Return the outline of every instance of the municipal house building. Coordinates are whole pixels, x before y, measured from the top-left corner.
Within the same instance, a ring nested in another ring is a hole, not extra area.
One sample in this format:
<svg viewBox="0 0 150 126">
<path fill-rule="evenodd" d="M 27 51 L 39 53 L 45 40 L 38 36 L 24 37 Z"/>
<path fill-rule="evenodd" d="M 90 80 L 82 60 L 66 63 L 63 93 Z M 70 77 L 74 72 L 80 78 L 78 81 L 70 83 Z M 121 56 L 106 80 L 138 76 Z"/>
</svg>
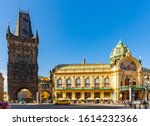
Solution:
<svg viewBox="0 0 150 126">
<path fill-rule="evenodd" d="M 150 79 L 150 69 L 144 68 L 142 65 L 142 61 L 141 56 L 138 60 L 132 56 L 131 52 L 127 46 L 121 41 L 119 41 L 119 42 L 116 46 L 112 51 L 110 55 L 110 63 L 108 64 L 87 64 L 85 59 L 83 59 L 82 64 L 60 64 L 54 67 L 54 68 L 51 73 L 51 77 L 54 87 L 53 94 L 55 99 L 60 99 L 58 98 L 67 99 L 89 99 L 93 100 L 97 98 L 98 99 L 102 100 L 109 99 L 110 101 L 117 102 L 124 100 L 139 100 L 150 99 L 149 81 Z"/>
</svg>

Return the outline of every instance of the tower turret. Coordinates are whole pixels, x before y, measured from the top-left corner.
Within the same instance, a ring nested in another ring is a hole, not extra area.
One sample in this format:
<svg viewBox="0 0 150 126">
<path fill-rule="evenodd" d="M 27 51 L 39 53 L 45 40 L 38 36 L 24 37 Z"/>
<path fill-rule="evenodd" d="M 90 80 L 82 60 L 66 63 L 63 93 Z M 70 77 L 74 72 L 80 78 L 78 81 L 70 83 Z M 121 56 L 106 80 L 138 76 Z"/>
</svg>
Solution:
<svg viewBox="0 0 150 126">
<path fill-rule="evenodd" d="M 36 95 L 38 82 L 38 45 L 39 37 L 37 31 L 35 37 L 33 36 L 30 18 L 29 12 L 27 11 L 23 11 L 19 10 L 19 13 L 15 29 L 15 34 L 11 33 L 9 24 L 7 30 L 6 35 L 8 46 L 8 61 L 7 68 L 8 74 L 7 72 L 8 78 L 8 92 L 10 100 L 14 100 L 19 99 L 17 93 L 23 89 L 29 90 L 33 97 L 27 98 L 27 101 L 33 101 L 36 99 Z"/>
<path fill-rule="evenodd" d="M 120 40 L 116 46 L 112 51 L 110 55 L 110 65 L 111 65 L 115 64 L 117 60 L 120 60 L 128 54 L 132 55 L 131 54 L 131 53 L 127 46 L 125 45 L 124 44 L 121 40 Z"/>
</svg>

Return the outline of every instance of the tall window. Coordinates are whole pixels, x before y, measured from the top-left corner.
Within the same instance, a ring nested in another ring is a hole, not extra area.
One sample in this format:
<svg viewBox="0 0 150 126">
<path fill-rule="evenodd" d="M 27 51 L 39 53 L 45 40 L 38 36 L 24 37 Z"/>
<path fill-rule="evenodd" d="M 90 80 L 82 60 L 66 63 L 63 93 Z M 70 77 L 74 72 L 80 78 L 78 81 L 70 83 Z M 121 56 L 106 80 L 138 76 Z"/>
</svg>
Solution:
<svg viewBox="0 0 150 126">
<path fill-rule="evenodd" d="M 109 87 L 109 78 L 108 77 L 104 79 L 104 87 Z"/>
<path fill-rule="evenodd" d="M 81 81 L 79 77 L 77 79 L 76 77 L 75 83 L 75 87 L 78 88 L 81 86 L 81 82 L 79 81 Z"/>
<path fill-rule="evenodd" d="M 95 77 L 94 84 L 95 88 L 99 88 L 100 84 L 100 81 L 98 77 L 96 79 Z"/>
<path fill-rule="evenodd" d="M 66 88 L 71 88 L 71 79 L 69 77 L 66 81 Z"/>
<path fill-rule="evenodd" d="M 60 77 L 57 81 L 57 88 L 62 88 L 62 79 Z"/>
<path fill-rule="evenodd" d="M 130 80 L 127 76 L 125 79 L 125 86 L 130 84 Z"/>
<path fill-rule="evenodd" d="M 90 87 L 90 80 L 91 79 L 87 78 L 85 80 L 85 87 L 88 88 Z"/>
</svg>

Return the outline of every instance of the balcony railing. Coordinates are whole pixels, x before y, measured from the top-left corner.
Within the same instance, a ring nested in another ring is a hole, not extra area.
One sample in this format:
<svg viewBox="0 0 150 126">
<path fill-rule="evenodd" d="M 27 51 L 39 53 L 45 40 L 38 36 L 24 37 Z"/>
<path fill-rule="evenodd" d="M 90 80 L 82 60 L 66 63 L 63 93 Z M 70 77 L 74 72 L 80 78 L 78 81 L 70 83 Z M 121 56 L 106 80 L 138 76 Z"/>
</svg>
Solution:
<svg viewBox="0 0 150 126">
<path fill-rule="evenodd" d="M 132 88 L 132 90 L 144 90 L 145 88 L 145 86 L 143 85 L 133 85 Z M 127 86 L 120 86 L 119 90 L 120 88 L 120 91 L 125 91 L 130 90 L 128 89 L 132 86 L 128 85 L 125 85 Z"/>
<path fill-rule="evenodd" d="M 103 88 L 97 87 L 74 87 L 70 88 L 64 87 L 62 88 L 56 87 L 55 90 L 112 90 L 112 88 L 110 87 L 101 87 Z"/>
<path fill-rule="evenodd" d="M 130 86 L 128 85 L 126 86 L 120 86 L 119 90 L 120 88 L 120 91 L 125 91 L 129 90 Z"/>
</svg>

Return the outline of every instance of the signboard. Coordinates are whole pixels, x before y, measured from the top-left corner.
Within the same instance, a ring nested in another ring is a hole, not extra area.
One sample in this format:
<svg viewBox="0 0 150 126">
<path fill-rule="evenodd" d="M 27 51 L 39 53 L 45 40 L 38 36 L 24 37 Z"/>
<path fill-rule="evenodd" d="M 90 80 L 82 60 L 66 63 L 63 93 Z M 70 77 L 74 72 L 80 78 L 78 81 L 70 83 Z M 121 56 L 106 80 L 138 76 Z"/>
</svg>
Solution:
<svg viewBox="0 0 150 126">
<path fill-rule="evenodd" d="M 135 93 L 133 91 L 132 93 L 132 98 L 136 97 L 135 96 Z"/>
</svg>

